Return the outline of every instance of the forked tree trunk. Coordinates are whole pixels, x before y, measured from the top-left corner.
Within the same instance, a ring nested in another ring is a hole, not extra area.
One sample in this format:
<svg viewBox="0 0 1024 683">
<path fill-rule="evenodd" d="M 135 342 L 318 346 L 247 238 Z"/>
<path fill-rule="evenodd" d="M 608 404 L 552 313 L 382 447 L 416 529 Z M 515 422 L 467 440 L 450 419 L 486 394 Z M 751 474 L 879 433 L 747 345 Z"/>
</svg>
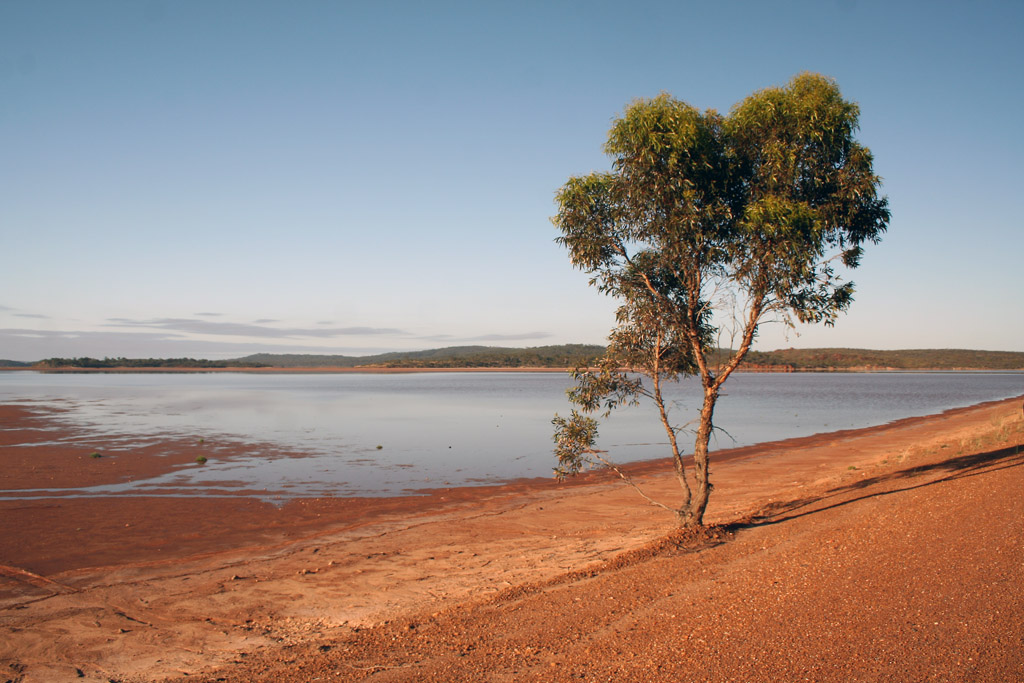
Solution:
<svg viewBox="0 0 1024 683">
<path fill-rule="evenodd" d="M 700 343 L 697 322 L 692 316 L 689 320 L 689 337 L 700 371 L 704 394 L 698 429 L 696 434 L 694 452 L 694 468 L 696 485 L 690 503 L 677 511 L 679 524 L 683 527 L 703 527 L 703 520 L 711 490 L 709 459 L 709 443 L 713 428 L 713 415 L 721 386 L 743 361 L 752 344 L 764 306 L 765 292 L 761 293 L 752 299 L 743 332 L 740 347 L 726 364 L 720 367 L 717 373 L 713 371 Z M 691 301 L 691 310 L 697 310 L 699 302 L 695 299 Z"/>
<path fill-rule="evenodd" d="M 713 428 L 713 415 L 718 396 L 718 386 L 706 386 L 704 390 L 704 398 L 695 440 L 694 457 L 694 469 L 696 485 L 693 496 L 688 505 L 684 506 L 677 511 L 678 521 L 681 527 L 688 528 L 702 526 L 704 516 L 712 487 L 709 476 L 709 443 Z"/>
</svg>

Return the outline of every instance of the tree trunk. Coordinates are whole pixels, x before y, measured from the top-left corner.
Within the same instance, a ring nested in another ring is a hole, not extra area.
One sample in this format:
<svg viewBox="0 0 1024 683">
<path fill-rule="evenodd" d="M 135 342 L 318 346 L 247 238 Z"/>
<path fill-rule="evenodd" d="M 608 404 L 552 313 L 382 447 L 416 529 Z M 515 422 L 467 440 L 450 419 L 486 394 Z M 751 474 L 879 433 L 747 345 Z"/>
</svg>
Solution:
<svg viewBox="0 0 1024 683">
<path fill-rule="evenodd" d="M 695 440 L 694 457 L 694 468 L 696 485 L 693 497 L 689 505 L 679 510 L 678 514 L 680 526 L 687 527 L 703 526 L 703 520 L 712 487 L 709 476 L 709 443 L 713 428 L 713 415 L 718 396 L 718 388 L 713 383 L 709 386 L 705 386 L 703 403 L 700 415 L 700 421 Z"/>
</svg>

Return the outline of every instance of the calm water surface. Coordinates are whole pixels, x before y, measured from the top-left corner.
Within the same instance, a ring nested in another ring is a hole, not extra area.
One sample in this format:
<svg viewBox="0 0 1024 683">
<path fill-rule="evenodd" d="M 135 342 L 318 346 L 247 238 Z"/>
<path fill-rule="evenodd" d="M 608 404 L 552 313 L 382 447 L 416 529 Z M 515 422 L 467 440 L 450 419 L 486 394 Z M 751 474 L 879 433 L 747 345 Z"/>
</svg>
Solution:
<svg viewBox="0 0 1024 683">
<path fill-rule="evenodd" d="M 0 402 L 64 409 L 62 419 L 126 451 L 168 435 L 205 440 L 210 446 L 225 441 L 251 442 L 250 457 L 186 466 L 159 478 L 127 484 L 73 490 L 78 495 L 155 492 L 169 488 L 245 492 L 273 499 L 296 496 L 389 495 L 418 489 L 500 482 L 519 477 L 550 476 L 553 464 L 551 417 L 571 410 L 564 393 L 572 380 L 562 373 L 469 373 L 274 375 L 206 373 L 190 374 L 43 374 L 28 372 L 0 372 Z M 731 377 L 716 412 L 716 424 L 725 430 L 712 445 L 723 448 L 866 426 L 1024 394 L 1024 374 L 1006 373 L 752 374 Z M 668 456 L 661 427 L 651 409 L 620 410 L 602 424 L 600 444 L 620 463 Z M 672 387 L 678 424 L 694 418 L 700 395 L 699 384 L 691 380 Z M 0 496 L 52 495 L 69 491 L 0 492 Z"/>
</svg>

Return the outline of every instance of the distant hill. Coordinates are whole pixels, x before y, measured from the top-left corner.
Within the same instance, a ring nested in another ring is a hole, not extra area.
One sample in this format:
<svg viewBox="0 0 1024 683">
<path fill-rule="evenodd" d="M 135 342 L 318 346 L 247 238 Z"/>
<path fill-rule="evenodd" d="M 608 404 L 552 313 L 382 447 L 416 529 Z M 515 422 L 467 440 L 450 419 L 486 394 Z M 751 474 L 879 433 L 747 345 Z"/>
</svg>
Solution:
<svg viewBox="0 0 1024 683">
<path fill-rule="evenodd" d="M 31 363 L 0 359 L 0 367 L 28 367 L 32 365 Z"/>
<path fill-rule="evenodd" d="M 795 370 L 840 370 L 863 369 L 928 370 L 1024 370 L 1024 353 L 949 349 L 889 350 L 877 350 L 834 348 L 819 349 L 788 349 L 765 352 L 749 352 L 745 365 L 784 368 Z"/>
<path fill-rule="evenodd" d="M 411 352 L 397 352 L 365 356 L 289 354 L 256 354 L 237 359 L 214 361 L 199 359 L 53 358 L 31 364 L 0 360 L 0 367 L 22 367 L 28 365 L 46 371 L 165 368 L 169 369 L 288 368 L 569 368 L 592 362 L 605 352 L 604 346 L 570 344 L 527 348 L 475 346 L 451 347 Z M 752 371 L 956 370 L 1024 371 L 1024 352 L 1002 352 L 952 349 L 882 350 L 832 348 L 828 349 L 790 349 L 750 352 L 741 368 Z"/>
<path fill-rule="evenodd" d="M 453 347 L 414 352 L 399 352 L 368 356 L 256 354 L 228 362 L 245 362 L 277 367 L 350 367 L 424 368 L 503 367 L 571 367 L 594 360 L 603 353 L 605 347 L 594 345 L 562 345 L 522 349 L 479 346 Z M 791 349 L 750 353 L 741 369 L 786 371 L 859 370 L 1024 370 L 1024 353 L 945 349 L 892 351 L 836 348 L 832 349 Z"/>
<path fill-rule="evenodd" d="M 571 367 L 592 361 L 604 353 L 604 346 L 571 344 L 525 348 L 513 348 L 477 346 L 452 347 L 412 352 L 396 352 L 366 356 L 285 354 L 256 354 L 230 361 L 261 364 L 276 367 L 343 367 L 424 368 L 506 368 L 528 367 L 549 368 Z"/>
</svg>

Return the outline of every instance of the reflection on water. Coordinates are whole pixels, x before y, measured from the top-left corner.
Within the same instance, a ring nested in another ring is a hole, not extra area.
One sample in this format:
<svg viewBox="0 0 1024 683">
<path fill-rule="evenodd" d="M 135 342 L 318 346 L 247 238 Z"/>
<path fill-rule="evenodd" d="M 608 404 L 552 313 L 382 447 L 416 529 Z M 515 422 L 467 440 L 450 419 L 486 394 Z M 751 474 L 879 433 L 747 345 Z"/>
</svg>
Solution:
<svg viewBox="0 0 1024 683">
<path fill-rule="evenodd" d="M 521 477 L 550 476 L 553 463 L 550 418 L 570 411 L 564 392 L 572 380 L 560 373 L 482 373 L 271 375 L 249 374 L 43 374 L 0 371 L 0 403 L 24 402 L 65 408 L 62 419 L 131 449 L 164 435 L 253 443 L 247 458 L 187 467 L 156 479 L 79 491 L 83 493 L 125 492 L 144 493 L 201 485 L 212 490 L 264 492 L 274 496 L 383 495 L 418 489 L 496 482 Z M 717 435 L 716 447 L 724 448 L 836 430 L 863 427 L 1024 393 L 1024 375 L 987 373 L 900 374 L 739 374 L 728 381 L 716 412 L 716 424 L 728 432 Z M 600 446 L 622 463 L 668 456 L 659 423 L 651 410 L 630 409 L 616 413 L 602 425 Z M 700 386 L 692 380 L 670 387 L 680 425 L 695 417 Z"/>
</svg>

